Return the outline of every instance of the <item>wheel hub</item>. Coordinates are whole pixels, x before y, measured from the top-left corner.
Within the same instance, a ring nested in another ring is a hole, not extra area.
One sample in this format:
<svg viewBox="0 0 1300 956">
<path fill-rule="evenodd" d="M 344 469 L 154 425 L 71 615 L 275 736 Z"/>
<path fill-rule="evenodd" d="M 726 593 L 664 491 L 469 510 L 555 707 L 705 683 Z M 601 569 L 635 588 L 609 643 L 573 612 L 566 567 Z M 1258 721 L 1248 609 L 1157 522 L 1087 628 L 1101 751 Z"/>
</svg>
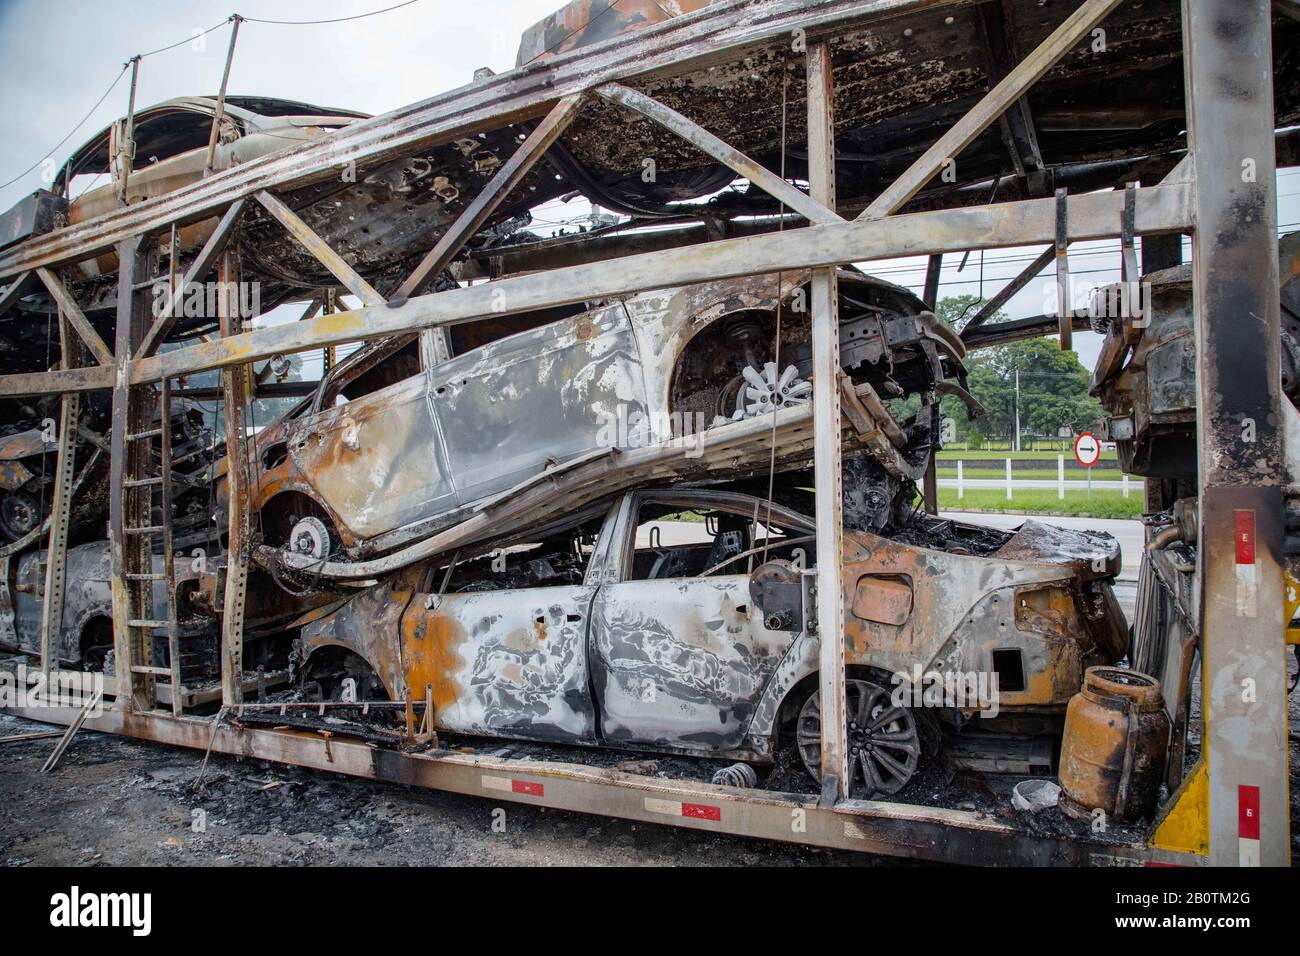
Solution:
<svg viewBox="0 0 1300 956">
<path fill-rule="evenodd" d="M 791 364 L 778 374 L 775 362 L 766 362 L 761 372 L 751 366 L 746 366 L 742 373 L 744 381 L 737 392 L 735 409 L 731 420 L 740 420 L 767 414 L 785 407 L 809 403 L 812 389 L 811 383 L 798 377 L 798 369 Z"/>
<path fill-rule="evenodd" d="M 297 521 L 291 530 L 289 544 L 290 550 L 298 554 L 315 559 L 325 558 L 329 550 L 329 533 L 324 523 L 314 516 L 308 516 Z"/>
</svg>

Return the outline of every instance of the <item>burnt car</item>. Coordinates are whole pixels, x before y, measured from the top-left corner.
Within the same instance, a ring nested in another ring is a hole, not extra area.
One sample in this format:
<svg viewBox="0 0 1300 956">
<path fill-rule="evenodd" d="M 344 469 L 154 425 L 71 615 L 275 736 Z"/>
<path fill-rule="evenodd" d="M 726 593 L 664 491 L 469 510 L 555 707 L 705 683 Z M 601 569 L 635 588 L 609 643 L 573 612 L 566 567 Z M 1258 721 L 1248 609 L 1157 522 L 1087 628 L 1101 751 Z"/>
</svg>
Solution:
<svg viewBox="0 0 1300 956">
<path fill-rule="evenodd" d="M 805 581 L 817 558 L 809 492 L 798 509 L 728 489 L 675 487 L 632 491 L 526 535 L 495 540 L 457 556 L 411 565 L 304 627 L 301 638 L 302 680 L 310 697 L 337 697 L 346 679 L 355 681 L 355 699 L 428 700 L 437 732 L 687 754 L 770 764 L 782 747 L 793 746 L 814 777 L 820 764 L 818 637 Z M 998 715 L 987 724 L 1060 716 L 1088 666 L 1118 660 L 1125 653 L 1128 631 L 1110 586 L 1120 564 L 1119 545 L 1108 535 L 1060 530 L 1030 521 L 1012 534 L 918 515 L 885 536 L 846 528 L 842 555 L 851 763 L 855 794 L 896 793 L 910 781 L 923 755 L 922 711 L 899 704 L 894 692 L 918 671 L 998 674 Z M 953 726 L 972 716 L 974 707 L 942 714 Z"/>
<path fill-rule="evenodd" d="M 54 642 L 55 665 L 90 671 L 112 670 L 111 657 L 113 646 L 110 545 L 107 541 L 96 541 L 68 549 L 62 627 Z M 3 582 L 10 599 L 7 614 L 0 615 L 0 646 L 34 655 L 40 654 L 40 637 L 47 559 L 45 550 L 32 550 L 17 560 L 12 581 Z M 188 562 L 177 561 L 176 586 L 182 638 L 188 639 L 212 629 L 211 616 L 199 613 L 199 605 L 194 599 L 200 592 L 201 575 L 191 569 Z M 167 595 L 164 581 L 153 581 L 153 618 L 167 618 Z M 166 665 L 166 638 L 154 641 L 155 664 Z M 160 574 L 164 568 L 162 555 L 154 555 L 153 572 Z"/>
<path fill-rule="evenodd" d="M 416 542 L 474 515 L 485 503 L 551 470 L 607 451 L 680 444 L 679 476 L 691 473 L 693 445 L 703 434 L 809 401 L 811 359 L 805 273 L 793 272 L 687 286 L 577 307 L 576 314 L 535 313 L 452 328 L 452 358 L 433 363 L 427 335 L 393 338 L 359 351 L 325 375 L 315 395 L 256 438 L 249 469 L 266 544 L 312 558 L 359 560 Z M 909 291 L 847 268 L 840 275 L 841 360 L 846 382 L 863 391 L 895 441 L 881 453 L 897 475 L 918 479 L 938 434 L 936 388 L 965 393 L 960 339 Z M 901 426 L 885 407 L 891 402 L 909 416 Z"/>
</svg>

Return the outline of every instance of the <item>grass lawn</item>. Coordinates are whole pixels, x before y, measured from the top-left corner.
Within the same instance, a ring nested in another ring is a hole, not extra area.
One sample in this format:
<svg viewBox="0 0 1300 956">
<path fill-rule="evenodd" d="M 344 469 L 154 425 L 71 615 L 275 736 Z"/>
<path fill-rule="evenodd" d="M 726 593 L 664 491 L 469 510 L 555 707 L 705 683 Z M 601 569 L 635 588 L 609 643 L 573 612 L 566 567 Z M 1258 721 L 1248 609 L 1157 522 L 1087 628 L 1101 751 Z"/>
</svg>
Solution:
<svg viewBox="0 0 1300 956">
<path fill-rule="evenodd" d="M 1016 490 L 1012 501 L 1007 501 L 1004 489 L 967 489 L 963 498 L 959 499 L 955 488 L 939 487 L 939 503 L 941 510 L 962 511 L 1017 512 L 1105 518 L 1138 518 L 1142 513 L 1144 497 L 1135 483 L 1127 499 L 1117 490 L 1094 490 L 1089 498 L 1085 490 L 1068 489 L 1064 500 L 1058 499 L 1056 489 Z"/>
</svg>

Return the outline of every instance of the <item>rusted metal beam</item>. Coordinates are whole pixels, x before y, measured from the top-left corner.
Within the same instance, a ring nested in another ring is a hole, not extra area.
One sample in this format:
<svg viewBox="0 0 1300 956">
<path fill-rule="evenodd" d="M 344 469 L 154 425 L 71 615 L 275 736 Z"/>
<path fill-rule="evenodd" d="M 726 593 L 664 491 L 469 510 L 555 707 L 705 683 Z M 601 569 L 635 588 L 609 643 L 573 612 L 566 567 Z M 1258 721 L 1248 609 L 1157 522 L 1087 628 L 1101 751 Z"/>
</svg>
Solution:
<svg viewBox="0 0 1300 956">
<path fill-rule="evenodd" d="M 977 104 L 862 212 L 858 219 L 874 219 L 892 215 L 919 191 L 950 161 L 954 161 L 959 153 L 1001 115 L 1123 0 L 1086 0 L 1083 4 L 1008 74 Z"/>
<path fill-rule="evenodd" d="M 74 369 L 0 375 L 0 396 L 52 394 L 101 390 L 111 388 L 114 381 L 114 368 L 100 365 Z"/>
<path fill-rule="evenodd" d="M 925 278 L 922 300 L 927 309 L 933 310 L 937 304 L 939 291 L 943 257 L 942 253 L 930 255 L 927 265 L 927 270 Z"/>
<path fill-rule="evenodd" d="M 841 561 L 842 545 L 840 365 L 837 280 L 834 266 L 815 270 L 811 282 L 811 327 L 813 395 L 816 540 L 817 553 L 815 598 L 819 644 L 819 684 L 821 727 L 821 799 L 825 806 L 849 795 L 850 787 L 845 686 L 845 650 Z M 810 193 L 815 202 L 830 210 L 835 207 L 835 160 L 832 71 L 828 44 L 819 42 L 806 45 L 808 160 Z"/>
<path fill-rule="evenodd" d="M 893 257 L 1051 242 L 1055 234 L 1055 201 L 1045 199 L 902 215 L 888 221 L 845 222 L 670 249 L 531 274 L 410 299 L 399 307 L 361 308 L 196 344 L 132 362 L 131 381 L 138 384 L 283 354 L 384 337 L 423 328 L 471 322 L 490 315 L 511 314 L 607 296 L 741 276 Z M 1184 232 L 1191 228 L 1190 185 L 1180 183 L 1142 188 L 1137 193 L 1136 231 L 1139 235 Z M 1069 198 L 1071 240 L 1112 238 L 1118 234 L 1124 196 L 1117 193 L 1093 193 Z M 102 388 L 111 385 L 111 375 L 91 370 L 0 376 L 0 396 Z"/>
<path fill-rule="evenodd" d="M 187 270 L 178 287 L 173 290 L 161 314 L 157 316 L 144 338 L 136 356 L 142 358 L 154 354 L 158 346 L 170 332 L 181 312 L 185 295 L 195 283 L 201 281 L 211 269 L 226 245 L 245 208 L 246 200 L 241 197 L 232 203 Z"/>
<path fill-rule="evenodd" d="M 76 438 L 79 417 L 80 397 L 76 392 L 61 396 L 57 438 L 57 448 L 46 555 L 46 567 L 40 628 L 41 669 L 47 674 L 59 666 L 58 651 L 63 619 L 68 537 L 72 503 Z M 66 369 L 78 363 L 83 351 L 76 344 L 65 320 L 60 316 L 61 366 Z"/>
<path fill-rule="evenodd" d="M 1238 0 L 1183 0 L 1184 57 L 1190 154 L 1196 174 L 1196 229 L 1193 235 L 1193 298 L 1197 363 L 1200 615 L 1204 678 L 1204 745 L 1209 765 L 1209 856 L 1212 864 L 1287 866 L 1290 854 L 1283 553 L 1286 518 L 1283 497 L 1285 476 L 1280 386 L 1280 316 L 1270 7 Z"/>
<path fill-rule="evenodd" d="M 227 457 L 228 521 L 228 539 L 223 601 L 221 656 L 222 705 L 233 706 L 243 699 L 243 638 L 250 554 L 251 508 L 247 422 L 250 364 L 242 363 L 225 367 L 222 376 Z M 220 329 L 224 339 L 239 332 L 238 299 L 230 294 L 240 275 L 234 252 L 229 250 L 222 254 L 218 269 L 218 302 Z"/>
<path fill-rule="evenodd" d="M 477 232 L 492 213 L 520 182 L 572 122 L 582 101 L 581 94 L 563 98 L 529 135 L 497 172 L 485 188 L 476 195 L 451 227 L 446 230 L 435 245 L 397 289 L 392 298 L 393 303 L 400 303 L 418 292 L 425 283 L 442 272 L 471 237 Z"/>
<path fill-rule="evenodd" d="M 979 310 L 962 328 L 961 335 L 964 342 L 969 333 L 973 333 L 992 317 L 1012 298 L 1021 291 L 1055 259 L 1056 250 L 1054 244 L 1042 253 L 996 294 L 983 305 Z"/>
<path fill-rule="evenodd" d="M 81 339 L 90 350 L 101 365 L 112 366 L 114 359 L 113 355 L 58 277 L 50 270 L 40 266 L 35 271 L 58 306 L 64 318 L 74 327 Z"/>
<path fill-rule="evenodd" d="M 1035 316 L 1027 318 L 984 325 L 968 339 L 963 336 L 963 343 L 968 351 L 976 349 L 992 347 L 1033 338 L 1038 338 L 1059 333 L 1059 318 L 1055 316 Z M 1086 331 L 1091 328 L 1088 316 L 1074 316 L 1072 320 L 1072 330 L 1077 331 Z"/>
<path fill-rule="evenodd" d="M 1004 143 L 1017 175 L 1027 183 L 1029 195 L 1042 196 L 1046 191 L 1046 175 L 1033 117 L 1027 97 L 1023 95 L 998 118 Z M 1019 58 L 1015 36 L 1014 10 L 1008 0 L 993 0 L 978 7 L 975 12 L 986 59 L 986 69 L 992 83 L 1000 80 L 1010 72 Z"/>
<path fill-rule="evenodd" d="M 149 298 L 142 284 L 154 278 L 156 271 L 156 246 L 151 240 L 129 239 L 119 245 L 116 333 L 110 452 L 109 531 L 112 578 L 112 603 L 117 706 L 143 710 L 153 706 L 153 676 L 135 669 L 152 665 L 150 630 L 132 623 L 150 616 L 140 609 L 152 606 L 152 583 L 139 577 L 152 571 L 151 549 L 146 536 L 134 530 L 148 525 L 150 518 L 149 496 L 138 483 L 145 478 L 151 455 L 150 443 L 130 437 L 147 431 L 152 424 L 152 386 L 132 386 L 129 380 L 130 357 L 140 341 L 150 320 Z"/>
<path fill-rule="evenodd" d="M 806 194 L 779 176 L 676 111 L 651 97 L 615 83 L 611 83 L 598 88 L 596 92 L 606 99 L 641 113 L 682 138 L 815 224 L 838 222 L 843 219 L 830 207 Z"/>
<path fill-rule="evenodd" d="M 132 380 L 143 382 L 311 348 L 381 337 L 420 328 L 474 321 L 488 315 L 513 314 L 593 298 L 739 276 L 901 256 L 960 250 L 970 246 L 995 248 L 1051 241 L 1056 232 L 1056 202 L 1046 199 L 890 217 L 890 221 L 846 222 L 669 250 L 521 276 L 410 299 L 403 306 L 355 310 L 245 333 L 230 340 L 199 343 L 138 362 Z M 1162 233 L 1187 229 L 1190 186 L 1182 185 L 1144 188 L 1137 193 L 1137 232 Z M 1070 227 L 1073 240 L 1108 238 L 1118 234 L 1123 195 L 1102 193 L 1070 197 Z M 0 394 L 4 393 L 6 377 L 0 376 Z"/>
<path fill-rule="evenodd" d="M 213 171 L 216 151 L 219 139 L 220 125 L 224 116 L 227 89 L 240 25 L 243 19 L 239 14 L 231 14 L 232 29 L 211 127 L 204 168 L 204 175 L 210 175 Z"/>
<path fill-rule="evenodd" d="M 4 291 L 0 296 L 0 317 L 4 316 L 23 294 L 27 285 L 34 276 L 33 271 L 27 271 L 16 276 L 6 287 Z"/>
<path fill-rule="evenodd" d="M 386 304 L 384 298 L 371 286 L 335 251 L 295 213 L 280 200 L 266 191 L 261 191 L 254 196 L 260 204 L 315 258 L 331 272 L 352 294 L 357 296 L 366 306 L 378 306 Z"/>
<path fill-rule="evenodd" d="M 779 43 L 785 46 L 796 27 L 810 34 L 901 16 L 916 11 L 969 5 L 975 0 L 826 0 L 811 6 L 804 0 L 720 0 L 689 16 L 676 17 L 601 45 L 565 52 L 371 119 L 352 124 L 325 137 L 243 163 L 191 185 L 0 252 L 0 278 L 40 265 L 79 261 L 108 249 L 125 237 L 166 227 L 173 221 L 184 223 L 210 218 L 237 198 L 264 189 L 286 190 L 335 176 L 339 163 L 356 162 L 359 168 L 406 156 L 481 130 L 501 128 L 509 123 L 541 118 L 559 99 L 609 82 L 686 71 Z"/>
</svg>

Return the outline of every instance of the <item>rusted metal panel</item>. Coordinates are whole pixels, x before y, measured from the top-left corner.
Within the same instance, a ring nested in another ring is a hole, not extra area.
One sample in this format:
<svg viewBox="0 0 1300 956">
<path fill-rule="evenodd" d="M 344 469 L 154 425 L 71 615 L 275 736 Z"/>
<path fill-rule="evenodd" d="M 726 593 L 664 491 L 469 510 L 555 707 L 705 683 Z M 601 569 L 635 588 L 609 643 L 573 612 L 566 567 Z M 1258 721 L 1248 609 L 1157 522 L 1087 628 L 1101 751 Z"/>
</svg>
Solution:
<svg viewBox="0 0 1300 956">
<path fill-rule="evenodd" d="M 595 711 L 591 698 L 587 642 L 588 614 L 596 587 L 553 587 L 445 595 L 435 608 L 425 608 L 437 595 L 422 594 L 398 632 L 386 632 L 385 639 L 396 640 L 403 649 L 407 690 L 416 699 L 425 699 L 425 688 L 431 686 L 438 730 L 564 742 L 590 742 L 596 740 Z"/>
</svg>

